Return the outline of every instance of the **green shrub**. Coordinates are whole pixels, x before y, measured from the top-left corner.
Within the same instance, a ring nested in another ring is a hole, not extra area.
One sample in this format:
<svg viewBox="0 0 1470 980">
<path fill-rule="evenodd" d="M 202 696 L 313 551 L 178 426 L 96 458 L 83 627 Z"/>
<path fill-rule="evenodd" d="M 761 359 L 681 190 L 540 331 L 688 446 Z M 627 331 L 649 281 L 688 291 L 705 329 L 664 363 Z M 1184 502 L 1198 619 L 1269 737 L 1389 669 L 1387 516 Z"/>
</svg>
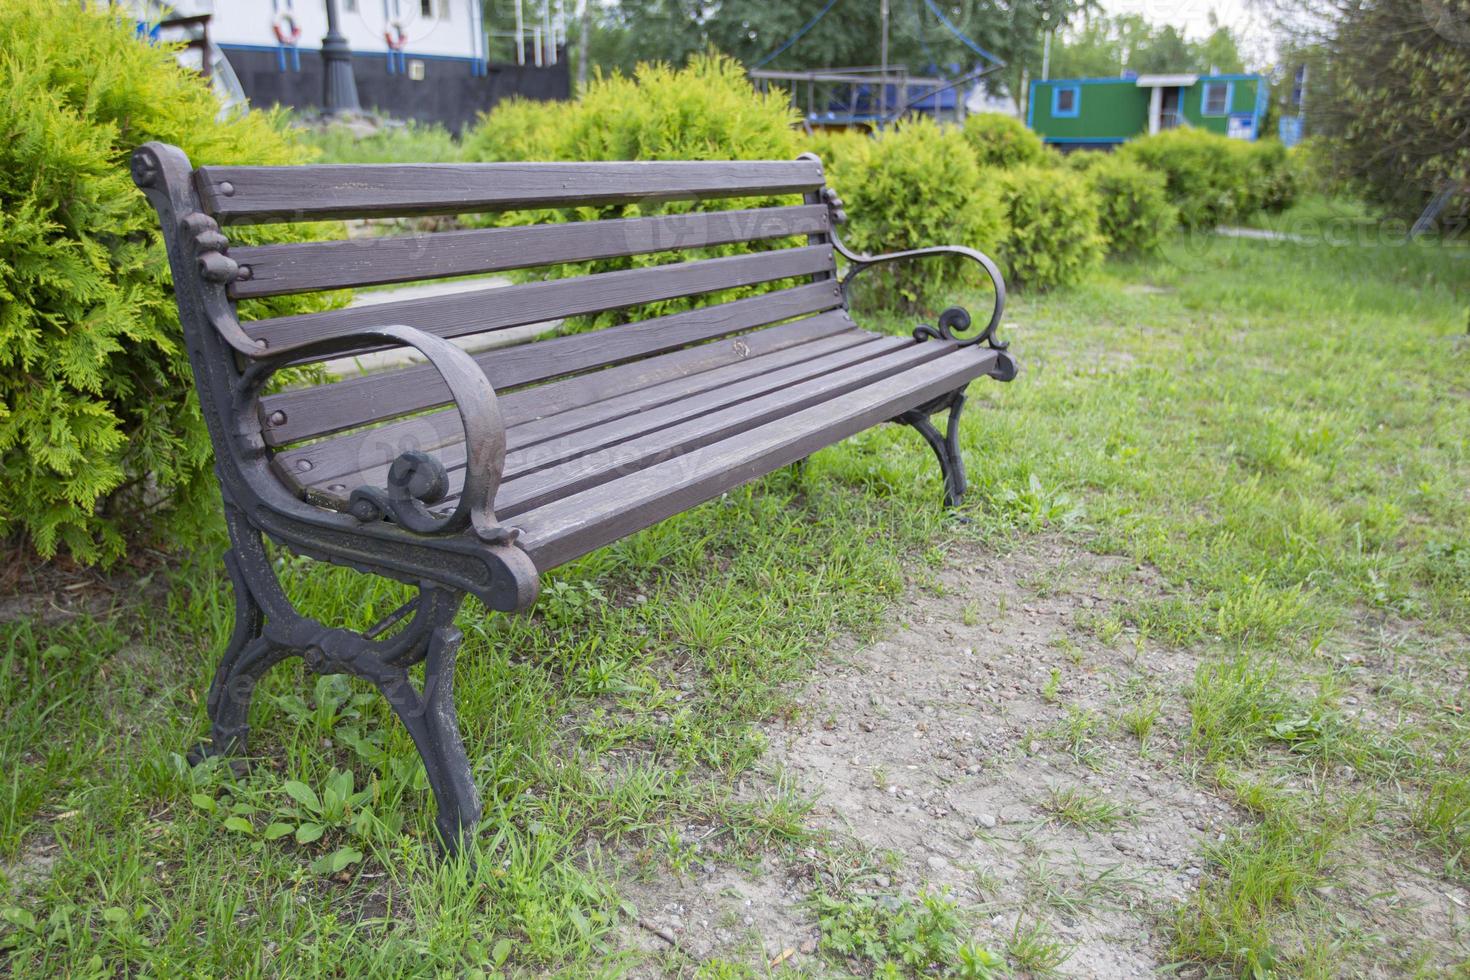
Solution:
<svg viewBox="0 0 1470 980">
<path fill-rule="evenodd" d="M 477 125 L 464 135 L 462 153 L 468 159 L 485 162 L 569 159 L 561 155 L 559 141 L 564 138 L 563 123 L 579 109 L 576 103 L 532 100 L 515 97 L 499 102 L 491 112 L 481 115 Z"/>
<path fill-rule="evenodd" d="M 965 120 L 963 133 L 978 162 L 983 166 L 1008 168 L 1025 165 L 1042 164 L 1048 161 L 1042 138 L 1018 119 L 998 113 L 982 113 L 970 116 Z"/>
<path fill-rule="evenodd" d="M 1089 153 L 1071 155 L 1097 158 L 1073 163 L 1073 167 L 1080 170 L 1096 198 L 1099 218 L 1098 227 L 1109 251 L 1118 254 L 1139 254 L 1156 251 L 1162 240 L 1177 224 L 1178 211 L 1168 202 L 1165 177 L 1128 159 L 1113 154 Z"/>
<path fill-rule="evenodd" d="M 391 163 L 455 162 L 462 158 L 461 147 L 450 132 L 442 126 L 411 122 L 392 123 L 365 135 L 359 135 L 351 125 L 338 124 L 300 130 L 300 142 L 314 149 L 321 162 L 354 164 Z"/>
<path fill-rule="evenodd" d="M 164 530 L 196 529 L 218 511 L 206 434 L 192 388 L 155 215 L 129 178 L 128 157 L 134 147 L 153 138 L 178 144 L 198 162 L 273 164 L 302 159 L 278 117 L 256 114 L 219 122 L 219 103 L 198 77 L 178 67 L 171 50 L 138 41 L 133 22 L 77 4 L 0 0 L 6 35 L 0 69 L 0 273 L 0 482 L 0 534 L 25 540 L 44 557 L 63 549 L 82 562 L 108 562 L 123 556 L 130 538 L 157 538 Z M 279 300 L 255 305 L 260 316 L 302 307 Z M 330 300 L 318 297 L 309 304 L 318 309 Z"/>
<path fill-rule="evenodd" d="M 1074 283 L 1100 263 L 1105 240 L 1099 231 L 1099 206 L 1087 178 L 1069 169 L 1028 166 L 995 172 L 1009 231 L 1000 249 L 1008 280 L 1019 286 L 1043 289 Z"/>
<path fill-rule="evenodd" d="M 994 255 L 1007 230 L 994 180 L 984 179 L 960 131 L 940 128 L 928 119 L 914 119 L 888 129 L 871 142 L 864 154 L 838 159 L 829 172 L 829 181 L 844 200 L 851 223 L 840 231 L 845 242 L 859 252 L 883 252 L 946 244 L 966 245 Z M 943 299 L 953 295 L 957 277 L 972 283 L 984 278 L 973 263 L 958 258 L 912 261 L 885 267 L 875 281 L 882 299 L 915 306 L 932 297 Z"/>
<path fill-rule="evenodd" d="M 1246 194 L 1241 206 L 1246 214 L 1262 210 L 1272 213 L 1280 213 L 1295 203 L 1299 193 L 1301 181 L 1298 166 L 1278 140 L 1271 139 L 1239 144 L 1237 152 L 1244 156 L 1248 170 Z"/>
<path fill-rule="evenodd" d="M 801 151 L 796 116 L 784 94 L 755 92 L 739 63 L 714 54 L 695 57 L 681 70 L 661 64 L 639 64 L 631 78 L 615 74 L 592 81 L 580 102 L 559 104 L 511 103 L 490 113 L 464 141 L 470 159 L 659 160 L 795 159 Z M 797 197 L 756 199 L 747 198 L 579 208 L 569 212 L 529 212 L 489 216 L 477 220 L 499 223 L 578 219 L 588 220 L 733 209 L 795 203 Z M 790 242 L 752 242 L 563 265 L 541 270 L 537 275 L 560 277 L 658 265 L 678 259 L 723 256 L 759 250 Z M 680 298 L 566 321 L 564 333 L 673 313 L 699 305 L 779 288 L 778 282 L 692 298 Z"/>
<path fill-rule="evenodd" d="M 1249 199 L 1250 170 L 1240 150 L 1243 143 L 1196 128 L 1180 128 L 1132 140 L 1117 152 L 1123 156 L 1165 175 L 1170 200 L 1179 210 L 1181 224 L 1190 229 L 1208 229 L 1242 214 Z"/>
<path fill-rule="evenodd" d="M 751 85 L 742 66 L 731 58 L 712 54 L 693 58 L 685 68 L 675 69 L 663 64 L 640 64 L 631 78 L 616 74 L 593 82 L 569 120 L 561 146 L 568 160 L 649 160 L 794 159 L 801 151 L 797 126 L 799 119 L 783 92 L 758 93 Z"/>
<path fill-rule="evenodd" d="M 867 152 L 872 143 L 872 137 L 867 133 L 854 129 L 828 129 L 815 131 L 802 138 L 802 151 L 815 153 L 829 170 L 843 162 L 860 157 Z"/>
</svg>

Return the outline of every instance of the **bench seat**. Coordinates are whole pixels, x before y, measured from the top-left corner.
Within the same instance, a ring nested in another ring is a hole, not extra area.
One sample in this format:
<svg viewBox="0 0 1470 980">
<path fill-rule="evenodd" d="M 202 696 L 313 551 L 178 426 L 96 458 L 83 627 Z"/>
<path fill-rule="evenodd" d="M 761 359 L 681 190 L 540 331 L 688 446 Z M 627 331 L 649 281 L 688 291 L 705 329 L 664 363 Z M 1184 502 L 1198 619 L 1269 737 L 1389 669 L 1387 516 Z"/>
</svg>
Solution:
<svg viewBox="0 0 1470 980">
<path fill-rule="evenodd" d="M 611 369 L 596 401 L 570 398 L 575 406 L 547 414 L 545 405 L 566 405 L 561 395 L 588 390 L 586 377 L 576 376 L 510 393 L 501 399 L 508 451 L 493 509 L 502 522 L 523 532 L 519 541 L 542 572 L 882 421 L 892 418 L 995 370 L 997 351 L 879 334 L 859 328 L 842 310 L 639 361 L 636 370 Z M 440 415 L 398 423 L 386 437 L 382 429 L 336 437 L 277 455 L 281 473 L 315 503 L 346 511 L 351 488 L 383 485 L 392 462 L 407 444 L 433 448 L 449 473 L 448 493 L 432 510 L 441 514 L 452 508 L 464 479 L 465 450 L 458 422 Z"/>
</svg>

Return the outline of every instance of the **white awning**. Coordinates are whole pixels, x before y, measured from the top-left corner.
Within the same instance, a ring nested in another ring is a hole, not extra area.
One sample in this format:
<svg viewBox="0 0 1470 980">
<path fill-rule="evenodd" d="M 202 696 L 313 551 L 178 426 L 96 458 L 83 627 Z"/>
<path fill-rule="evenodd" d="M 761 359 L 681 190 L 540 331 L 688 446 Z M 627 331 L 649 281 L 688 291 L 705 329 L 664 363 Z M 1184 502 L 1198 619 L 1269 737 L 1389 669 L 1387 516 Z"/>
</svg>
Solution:
<svg viewBox="0 0 1470 980">
<path fill-rule="evenodd" d="M 1184 87 L 1193 86 L 1200 77 L 1196 74 L 1176 74 L 1172 75 L 1141 75 L 1136 80 L 1137 87 Z"/>
</svg>

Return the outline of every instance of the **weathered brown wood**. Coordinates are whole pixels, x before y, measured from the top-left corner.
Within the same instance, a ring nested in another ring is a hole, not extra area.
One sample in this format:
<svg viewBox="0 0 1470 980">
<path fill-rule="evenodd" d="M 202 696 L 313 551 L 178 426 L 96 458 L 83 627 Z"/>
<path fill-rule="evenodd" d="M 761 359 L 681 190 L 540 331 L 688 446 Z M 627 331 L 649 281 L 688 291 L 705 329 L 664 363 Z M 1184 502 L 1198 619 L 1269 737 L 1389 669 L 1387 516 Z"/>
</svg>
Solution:
<svg viewBox="0 0 1470 980">
<path fill-rule="evenodd" d="M 878 335 L 862 331 L 849 331 L 772 354 L 615 396 L 574 410 L 524 422 L 507 429 L 507 454 L 501 477 L 506 480 L 575 459 L 644 434 L 671 427 L 694 417 L 755 400 L 762 396 L 872 360 L 915 342 L 911 339 Z M 465 459 L 464 443 L 460 442 L 441 449 L 436 456 L 450 473 L 451 486 L 457 485 Z M 357 473 L 345 483 L 349 491 L 356 484 L 380 485 L 387 479 L 387 463 Z"/>
<path fill-rule="evenodd" d="M 443 214 L 674 200 L 799 194 L 823 184 L 821 164 L 812 160 L 789 161 L 654 162 L 324 165 L 276 167 L 240 166 L 207 166 L 196 169 L 195 182 L 206 209 L 222 223 L 267 222 Z"/>
<path fill-rule="evenodd" d="M 291 317 L 260 320 L 244 324 L 246 334 L 273 350 L 387 324 L 404 324 L 441 337 L 456 337 L 642 304 L 801 277 L 835 267 L 830 246 L 807 246 L 524 284 Z"/>
<path fill-rule="evenodd" d="M 611 445 L 606 451 L 503 481 L 495 501 L 496 514 L 508 520 L 532 508 L 585 489 L 780 418 L 821 402 L 840 401 L 842 396 L 918 364 L 952 353 L 953 345 L 911 343 L 887 354 L 851 367 L 778 390 L 748 402 L 698 415 L 686 422 Z M 720 401 L 717 392 L 695 396 L 692 400 L 713 407 Z M 452 493 L 443 503 L 451 506 L 456 498 Z"/>
<path fill-rule="evenodd" d="M 829 228 L 826 206 L 802 206 L 702 212 L 665 216 L 506 227 L 352 240 L 297 242 L 230 249 L 230 257 L 240 266 L 240 278 L 231 285 L 231 296 L 247 298 L 423 280 L 744 242 L 821 234 Z"/>
<path fill-rule="evenodd" d="M 520 541 L 542 573 L 617 540 L 891 418 L 912 407 L 956 389 L 991 370 L 999 354 L 994 351 L 969 346 L 825 402 L 821 402 L 625 476 L 555 500 L 522 514 L 512 522 L 522 530 Z"/>
<path fill-rule="evenodd" d="M 840 290 L 831 282 L 804 285 L 587 333 L 492 349 L 474 357 L 497 391 L 668 352 L 683 347 L 795 317 L 835 309 L 841 305 Z M 448 403 L 449 392 L 435 368 L 422 365 L 346 379 L 332 384 L 283 392 L 262 399 L 262 421 L 267 444 L 277 446 L 338 432 Z M 853 324 L 843 316 L 846 327 Z"/>
<path fill-rule="evenodd" d="M 508 427 L 554 415 L 649 386 L 743 362 L 758 362 L 764 355 L 857 329 L 843 311 L 835 311 L 713 342 L 510 393 L 500 398 L 500 407 Z M 461 442 L 464 434 L 456 412 L 450 410 L 406 419 L 369 430 L 357 431 L 278 453 L 274 461 L 279 472 L 301 485 L 322 487 L 332 493 L 351 491 L 345 478 L 377 465 L 385 465 L 405 449 L 435 450 Z M 331 491 L 331 483 L 342 482 L 342 491 Z"/>
</svg>

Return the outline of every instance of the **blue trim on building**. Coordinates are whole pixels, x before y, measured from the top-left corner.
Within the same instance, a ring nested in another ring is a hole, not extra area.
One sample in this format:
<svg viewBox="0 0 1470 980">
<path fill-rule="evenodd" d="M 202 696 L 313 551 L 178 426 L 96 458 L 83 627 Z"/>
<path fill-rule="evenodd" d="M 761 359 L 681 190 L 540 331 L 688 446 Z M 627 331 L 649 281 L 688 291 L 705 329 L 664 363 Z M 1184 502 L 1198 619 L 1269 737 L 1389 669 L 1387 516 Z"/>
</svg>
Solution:
<svg viewBox="0 0 1470 980">
<path fill-rule="evenodd" d="M 1126 142 L 1128 138 L 1114 137 L 1098 137 L 1094 136 L 1082 137 L 1058 137 L 1044 136 L 1042 140 L 1046 143 L 1078 143 L 1101 144 L 1120 144 Z"/>
<path fill-rule="evenodd" d="M 1116 78 L 1057 78 L 1035 83 L 1052 85 L 1063 84 L 1067 85 L 1082 84 L 1120 84 L 1137 85 L 1137 77 L 1120 77 Z M 1239 74 L 1198 75 L 1196 84 L 1207 81 L 1238 81 L 1261 80 L 1264 76 L 1257 74 L 1248 74 Z"/>
<path fill-rule="evenodd" d="M 1210 118 L 1225 117 L 1232 115 L 1234 82 L 1213 76 L 1206 78 L 1201 78 L 1197 83 L 1200 90 L 1200 112 L 1202 117 Z M 1221 84 L 1225 86 L 1224 108 L 1219 112 L 1211 112 L 1208 107 L 1211 88 Z"/>
<path fill-rule="evenodd" d="M 1027 124 L 1028 128 L 1033 128 L 1035 99 L 1036 88 L 1038 83 L 1034 80 L 1029 83 L 1027 102 Z"/>
<path fill-rule="evenodd" d="M 1081 98 L 1080 85 L 1058 85 L 1053 87 L 1052 92 L 1051 114 L 1053 118 L 1077 118 L 1080 114 L 1080 104 Z M 1072 95 L 1072 109 L 1064 111 L 1060 107 L 1060 101 L 1062 94 L 1070 91 Z"/>
</svg>

